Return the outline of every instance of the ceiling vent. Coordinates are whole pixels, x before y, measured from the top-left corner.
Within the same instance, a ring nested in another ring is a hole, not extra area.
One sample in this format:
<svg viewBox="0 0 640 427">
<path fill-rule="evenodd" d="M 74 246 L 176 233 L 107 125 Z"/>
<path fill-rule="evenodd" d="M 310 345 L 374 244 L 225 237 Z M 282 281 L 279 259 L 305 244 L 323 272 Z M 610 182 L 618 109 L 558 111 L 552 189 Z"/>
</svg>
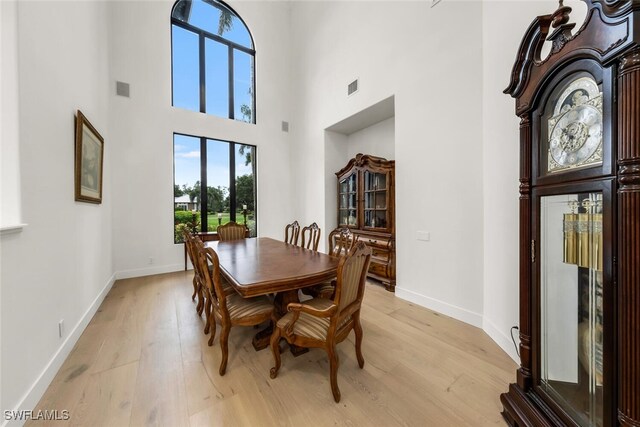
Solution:
<svg viewBox="0 0 640 427">
<path fill-rule="evenodd" d="M 359 78 L 348 84 L 348 96 L 349 96 L 357 92 L 359 88 Z"/>
</svg>

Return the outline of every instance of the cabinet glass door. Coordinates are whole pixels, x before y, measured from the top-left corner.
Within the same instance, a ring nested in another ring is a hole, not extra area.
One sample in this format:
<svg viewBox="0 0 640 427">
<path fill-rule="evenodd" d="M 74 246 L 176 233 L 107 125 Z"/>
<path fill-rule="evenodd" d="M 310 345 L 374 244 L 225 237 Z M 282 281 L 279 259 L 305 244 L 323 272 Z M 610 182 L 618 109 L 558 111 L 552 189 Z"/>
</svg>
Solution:
<svg viewBox="0 0 640 427">
<path fill-rule="evenodd" d="M 338 222 L 340 226 L 358 227 L 357 212 L 357 172 L 355 172 L 339 181 L 339 195 L 338 218 Z"/>
<path fill-rule="evenodd" d="M 377 173 L 365 171 L 364 176 L 364 226 L 371 228 L 381 228 L 386 229 L 388 226 L 387 201 L 387 175 L 383 173 Z"/>
<path fill-rule="evenodd" d="M 606 332 L 603 328 L 603 214 L 602 192 L 546 196 L 541 198 L 540 235 L 540 299 L 541 335 L 540 386 L 580 426 L 588 427 L 603 426 L 603 337 Z"/>
</svg>

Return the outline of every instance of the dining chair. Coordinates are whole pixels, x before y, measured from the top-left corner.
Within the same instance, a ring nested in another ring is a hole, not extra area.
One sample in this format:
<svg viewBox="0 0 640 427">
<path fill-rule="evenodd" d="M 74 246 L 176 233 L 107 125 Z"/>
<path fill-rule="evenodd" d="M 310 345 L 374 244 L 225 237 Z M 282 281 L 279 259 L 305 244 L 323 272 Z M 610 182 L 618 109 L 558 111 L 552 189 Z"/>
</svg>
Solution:
<svg viewBox="0 0 640 427">
<path fill-rule="evenodd" d="M 294 220 L 291 224 L 287 224 L 285 228 L 285 242 L 289 244 L 296 245 L 298 244 L 298 240 L 300 232 L 300 226 L 297 220 Z"/>
<path fill-rule="evenodd" d="M 359 236 L 353 234 L 349 228 L 345 227 L 333 230 L 329 236 L 329 253 L 331 256 L 338 257 L 345 255 L 351 250 L 359 240 Z M 331 299 L 333 297 L 335 290 L 336 279 L 321 283 L 308 288 L 303 289 L 303 293 L 316 297 Z"/>
<path fill-rule="evenodd" d="M 359 236 L 352 233 L 351 229 L 347 227 L 338 228 L 330 232 L 328 239 L 329 243 L 329 254 L 332 256 L 340 256 L 349 252 L 352 247 L 356 244 L 359 239 Z"/>
<path fill-rule="evenodd" d="M 363 369 L 364 361 L 361 349 L 363 334 L 360 318 L 360 310 L 364 293 L 366 278 L 371 256 L 371 249 L 362 242 L 358 242 L 338 263 L 335 295 L 333 299 L 314 298 L 303 303 L 290 303 L 287 307 L 288 312 L 276 322 L 270 341 L 275 365 L 270 371 L 270 378 L 275 379 L 281 366 L 281 358 L 279 346 L 280 338 L 285 338 L 290 344 L 310 348 L 322 348 L 327 352 L 330 364 L 330 380 L 332 392 L 335 402 L 339 402 L 341 396 L 337 382 L 338 358 L 335 345 L 346 339 L 352 329 L 356 338 L 355 346 L 358 365 Z"/>
<path fill-rule="evenodd" d="M 226 241 L 243 239 L 246 237 L 246 233 L 247 229 L 245 225 L 239 224 L 233 221 L 231 221 L 223 225 L 217 226 L 217 231 L 218 237 L 220 241 Z"/>
<path fill-rule="evenodd" d="M 186 227 L 183 231 L 184 242 L 187 252 L 188 256 L 194 269 L 194 275 L 192 281 L 193 287 L 194 289 L 192 297 L 192 301 L 195 301 L 197 295 L 198 299 L 196 306 L 196 310 L 200 316 L 204 306 L 203 296 L 201 288 L 201 284 L 200 277 L 197 272 L 199 265 L 195 256 L 195 238 Z"/>
<path fill-rule="evenodd" d="M 211 336 L 208 342 L 209 347 L 213 344 L 216 331 L 216 323 L 220 322 L 221 326 L 220 341 L 222 356 L 219 372 L 221 376 L 225 375 L 228 359 L 228 340 L 231 326 L 255 326 L 270 320 L 274 310 L 273 303 L 265 296 L 249 298 L 244 298 L 235 292 L 226 293 L 223 287 L 223 283 L 220 273 L 219 259 L 216 253 L 212 248 L 207 247 L 199 251 L 199 260 L 204 277 L 205 287 L 209 290 L 212 306 L 209 315 L 208 323 L 211 327 Z"/>
<path fill-rule="evenodd" d="M 315 222 L 310 225 L 302 228 L 301 234 L 302 236 L 302 241 L 301 246 L 306 249 L 310 249 L 317 252 L 321 234 L 321 230 Z"/>
<path fill-rule="evenodd" d="M 199 304 L 196 310 L 200 316 L 204 310 L 205 316 L 205 321 L 204 334 L 208 334 L 211 326 L 211 311 L 216 308 L 213 304 L 213 294 L 215 290 L 207 285 L 206 276 L 213 267 L 207 266 L 208 270 L 204 270 L 199 260 L 198 255 L 204 252 L 205 246 L 200 237 L 192 237 L 193 252 L 196 260 L 195 267 L 195 277 L 197 277 L 198 287 L 198 292 Z M 236 292 L 231 285 L 221 275 L 220 279 L 223 295 L 229 295 Z M 210 339 L 212 343 L 215 333 L 215 324 L 214 327 L 214 333 Z"/>
</svg>

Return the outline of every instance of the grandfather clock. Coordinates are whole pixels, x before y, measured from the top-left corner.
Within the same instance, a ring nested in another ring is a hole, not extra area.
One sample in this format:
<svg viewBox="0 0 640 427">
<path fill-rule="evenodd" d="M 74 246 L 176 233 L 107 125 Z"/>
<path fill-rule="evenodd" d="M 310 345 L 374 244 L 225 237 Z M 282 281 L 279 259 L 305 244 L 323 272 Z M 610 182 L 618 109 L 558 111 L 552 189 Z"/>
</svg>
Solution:
<svg viewBox="0 0 640 427">
<path fill-rule="evenodd" d="M 517 380 L 501 397 L 504 418 L 511 426 L 640 426 L 640 0 L 585 0 L 588 10 L 586 22 L 572 34 L 575 24 L 569 24 L 571 9 L 561 3 L 555 13 L 537 17 L 527 30 L 521 43 L 506 93 L 516 99 L 516 113 L 520 118 L 520 347 L 521 365 L 517 372 Z M 551 43 L 550 53 L 543 59 L 541 52 L 545 39 Z"/>
</svg>

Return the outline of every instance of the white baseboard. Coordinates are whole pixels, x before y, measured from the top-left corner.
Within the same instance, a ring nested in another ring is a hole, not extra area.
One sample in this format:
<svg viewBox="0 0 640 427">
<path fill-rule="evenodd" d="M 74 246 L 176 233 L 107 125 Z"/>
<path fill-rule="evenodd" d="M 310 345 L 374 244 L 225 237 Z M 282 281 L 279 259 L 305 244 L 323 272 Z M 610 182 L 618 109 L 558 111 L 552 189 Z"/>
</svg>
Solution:
<svg viewBox="0 0 640 427">
<path fill-rule="evenodd" d="M 400 287 L 396 287 L 395 292 L 396 296 L 419 305 L 464 322 L 477 327 L 481 328 L 483 324 L 483 317 L 482 315 L 448 303 L 429 297 L 417 293 Z"/>
<path fill-rule="evenodd" d="M 489 320 L 484 316 L 482 328 L 493 341 L 519 365 L 520 363 L 520 359 L 516 352 L 512 339 L 505 334 L 498 328 Z"/>
<path fill-rule="evenodd" d="M 116 274 L 114 273 L 75 326 L 33 384 L 21 399 L 14 409 L 14 411 L 29 411 L 34 409 L 42 397 L 87 326 L 113 285 L 116 279 Z M 22 426 L 26 420 L 11 420 L 3 422 L 2 427 Z"/>
<path fill-rule="evenodd" d="M 184 271 L 184 264 L 171 264 L 173 265 L 153 266 L 155 267 L 142 268 L 126 270 L 116 271 L 116 279 L 119 280 L 152 275 L 161 274 L 179 271 Z"/>
</svg>

